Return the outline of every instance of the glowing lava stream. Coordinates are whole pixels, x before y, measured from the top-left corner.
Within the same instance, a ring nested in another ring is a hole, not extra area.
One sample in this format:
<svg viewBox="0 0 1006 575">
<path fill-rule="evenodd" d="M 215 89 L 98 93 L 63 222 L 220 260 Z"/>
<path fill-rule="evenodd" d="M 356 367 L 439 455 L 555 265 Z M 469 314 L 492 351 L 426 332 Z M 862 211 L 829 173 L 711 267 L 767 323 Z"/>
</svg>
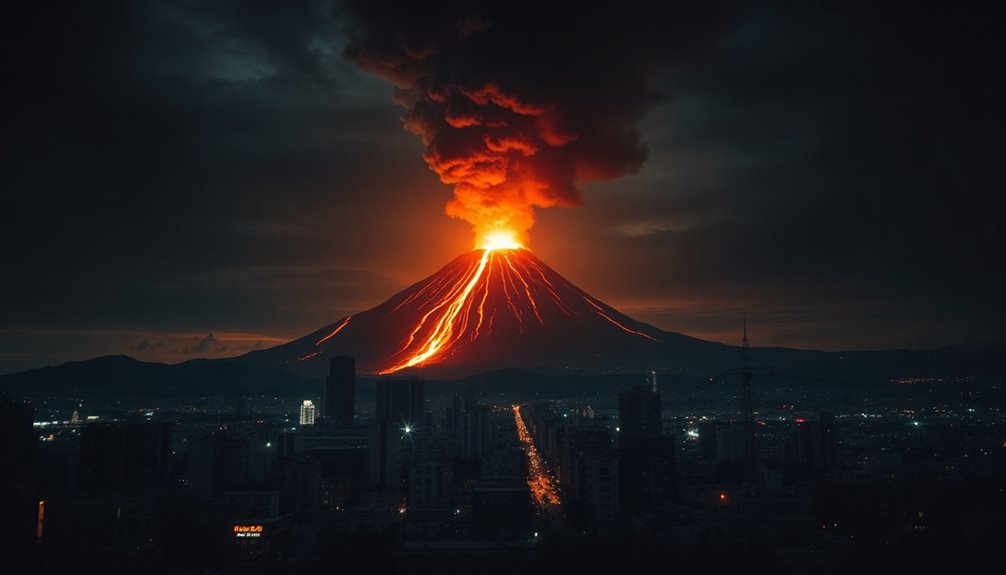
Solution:
<svg viewBox="0 0 1006 575">
<path fill-rule="evenodd" d="M 315 343 L 315 346 L 321 345 L 321 344 L 330 339 L 336 335 L 347 326 L 352 318 L 352 316 L 347 316 L 332 332 L 325 336 Z"/>
<path fill-rule="evenodd" d="M 469 265 L 433 276 L 430 281 L 401 300 L 388 314 L 394 314 L 403 309 L 420 309 L 421 313 L 400 341 L 397 349 L 378 370 L 378 374 L 385 375 L 408 368 L 440 363 L 469 345 L 480 345 L 494 329 L 513 330 L 514 336 L 521 337 L 546 323 L 545 305 L 554 319 L 556 313 L 577 321 L 585 321 L 588 316 L 594 316 L 628 334 L 658 343 L 657 339 L 617 321 L 602 304 L 573 286 L 553 284 L 554 279 L 565 281 L 543 266 L 529 252 L 510 237 L 487 237 L 483 248 L 472 253 Z M 349 317 L 318 343 L 322 343 L 346 327 Z"/>
<path fill-rule="evenodd" d="M 526 451 L 528 459 L 528 473 L 527 482 L 535 501 L 537 505 L 543 507 L 559 505 L 560 501 L 558 494 L 552 479 L 548 474 L 534 445 L 533 440 L 521 416 L 521 407 L 516 404 L 512 406 L 519 438 Z"/>
<path fill-rule="evenodd" d="M 451 299 L 446 301 L 426 314 L 411 333 L 404 349 L 408 347 L 414 340 L 416 334 L 433 312 L 443 308 L 443 303 L 450 302 L 445 311 L 437 320 L 432 331 L 423 344 L 420 350 L 410 356 L 404 361 L 378 373 L 383 375 L 423 363 L 440 354 L 458 340 L 467 326 L 468 315 L 461 312 L 467 308 L 472 291 L 482 278 L 488 262 L 495 250 L 485 249 L 475 272 L 470 274 L 470 278 L 460 291 Z M 483 318 L 480 306 L 478 323 L 474 329 L 477 334 Z M 461 315 L 461 323 L 457 322 Z"/>
</svg>

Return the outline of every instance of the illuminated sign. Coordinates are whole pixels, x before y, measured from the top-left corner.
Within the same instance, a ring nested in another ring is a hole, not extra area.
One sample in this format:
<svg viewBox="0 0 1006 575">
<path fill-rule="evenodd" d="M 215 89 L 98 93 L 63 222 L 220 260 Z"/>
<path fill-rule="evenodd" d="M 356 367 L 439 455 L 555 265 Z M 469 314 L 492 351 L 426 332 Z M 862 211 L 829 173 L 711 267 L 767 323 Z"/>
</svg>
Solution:
<svg viewBox="0 0 1006 575">
<path fill-rule="evenodd" d="M 233 532 L 235 537 L 240 538 L 254 538 L 261 537 L 263 530 L 263 525 L 233 525 Z"/>
</svg>

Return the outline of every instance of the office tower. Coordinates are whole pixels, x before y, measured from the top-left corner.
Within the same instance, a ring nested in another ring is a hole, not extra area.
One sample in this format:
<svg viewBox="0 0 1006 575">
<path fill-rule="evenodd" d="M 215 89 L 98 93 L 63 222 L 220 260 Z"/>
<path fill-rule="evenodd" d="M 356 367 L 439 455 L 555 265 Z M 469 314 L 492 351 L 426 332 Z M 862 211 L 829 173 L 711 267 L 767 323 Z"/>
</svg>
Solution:
<svg viewBox="0 0 1006 575">
<path fill-rule="evenodd" d="M 386 421 L 403 429 L 407 427 L 415 427 L 423 420 L 425 408 L 424 391 L 424 381 L 414 377 L 407 378 L 384 378 L 377 383 L 376 406 L 376 420 L 381 421 Z"/>
<path fill-rule="evenodd" d="M 324 389 L 323 406 L 323 416 L 337 427 L 347 428 L 353 426 L 355 394 L 355 361 L 352 357 L 337 356 L 330 359 L 330 374 L 327 378 Z"/>
<path fill-rule="evenodd" d="M 487 448 L 491 447 L 493 442 L 491 421 L 492 413 L 489 406 L 478 406 L 466 410 L 462 417 L 463 440 L 462 445 L 462 456 L 466 458 L 481 457 Z"/>
<path fill-rule="evenodd" d="M 415 463 L 409 466 L 408 477 L 408 507 L 409 511 L 440 510 L 446 510 L 452 506 L 453 478 L 451 465 L 440 461 L 427 460 Z"/>
<path fill-rule="evenodd" d="M 561 479 L 566 486 L 566 492 L 574 508 L 575 523 L 582 522 L 588 517 L 601 522 L 613 520 L 618 513 L 619 505 L 619 474 L 617 454 L 612 445 L 612 436 L 607 428 L 577 428 L 573 427 L 565 438 L 563 458 L 565 462 Z"/>
<path fill-rule="evenodd" d="M 300 407 L 299 424 L 302 426 L 314 425 L 316 417 L 316 408 L 311 400 L 304 400 Z"/>
<path fill-rule="evenodd" d="M 828 412 L 822 410 L 819 421 L 797 420 L 794 432 L 794 450 L 795 460 L 802 468 L 815 471 L 825 471 L 837 468 L 839 459 L 837 441 L 834 426 L 834 417 Z"/>
<path fill-rule="evenodd" d="M 462 400 L 460 396 L 455 394 L 452 399 L 452 406 L 446 409 L 445 428 L 450 437 L 460 446 L 463 434 L 463 418 L 464 410 Z"/>
<path fill-rule="evenodd" d="M 660 516 L 667 513 L 676 491 L 675 471 L 675 438 L 670 435 L 627 435 L 619 438 L 619 472 L 622 509 L 627 516 Z"/>
<path fill-rule="evenodd" d="M 404 460 L 404 447 L 405 433 L 395 425 L 386 420 L 378 420 L 370 429 L 368 445 L 368 455 L 369 463 L 368 484 L 375 487 L 400 487 L 402 483 L 402 475 Z"/>
<path fill-rule="evenodd" d="M 615 449 L 609 448 L 578 454 L 573 484 L 579 503 L 587 505 L 589 516 L 595 521 L 606 522 L 615 520 L 620 511 L 620 496 L 619 463 Z"/>
<path fill-rule="evenodd" d="M 662 515 L 667 511 L 675 493 L 675 445 L 673 437 L 662 435 L 662 410 L 660 393 L 655 391 L 655 384 L 649 388 L 640 386 L 619 395 L 619 471 L 621 511 L 628 517 L 635 515 Z"/>
<path fill-rule="evenodd" d="M 661 397 L 659 393 L 645 387 L 637 387 L 622 393 L 618 395 L 619 430 L 621 435 L 658 435 L 662 433 Z"/>
</svg>

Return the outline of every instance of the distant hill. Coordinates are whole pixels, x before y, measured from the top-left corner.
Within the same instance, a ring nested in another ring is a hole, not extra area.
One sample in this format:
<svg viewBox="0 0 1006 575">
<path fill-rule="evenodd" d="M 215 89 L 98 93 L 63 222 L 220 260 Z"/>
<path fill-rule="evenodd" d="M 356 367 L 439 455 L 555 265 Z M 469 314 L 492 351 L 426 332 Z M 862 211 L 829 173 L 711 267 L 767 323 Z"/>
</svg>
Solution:
<svg viewBox="0 0 1006 575">
<path fill-rule="evenodd" d="M 57 367 L 47 367 L 0 376 L 0 392 L 42 394 L 48 393 L 85 396 L 156 397 L 255 394 L 264 393 L 282 396 L 313 396 L 321 390 L 320 381 L 277 369 L 245 366 L 233 363 L 204 360 L 194 360 L 178 364 L 166 364 L 142 362 L 127 356 L 105 356 L 89 360 L 64 363 Z"/>
<path fill-rule="evenodd" d="M 142 362 L 126 356 L 107 356 L 0 376 L 0 394 L 31 395 L 59 395 L 85 397 L 152 398 L 257 395 L 297 398 L 319 397 L 323 378 L 310 378 L 275 368 L 247 365 L 224 360 L 194 360 L 174 365 Z M 909 377 L 955 377 L 1003 375 L 1000 353 L 985 351 L 890 351 L 835 353 L 769 348 L 755 349 L 750 350 L 754 357 L 775 367 L 775 374 L 766 381 L 782 384 L 798 384 L 824 388 L 863 389 L 894 388 L 893 380 Z M 577 370 L 507 368 L 487 371 L 458 378 L 429 378 L 428 395 L 462 392 L 473 385 L 488 402 L 500 397 L 525 401 L 536 397 L 607 396 L 632 386 L 646 384 L 648 372 L 642 370 L 615 372 L 583 369 Z M 673 395 L 688 390 L 700 391 L 712 377 L 719 383 L 708 387 L 711 392 L 725 384 L 721 369 L 691 373 L 659 372 L 660 389 Z M 356 393 L 361 401 L 372 401 L 372 378 L 360 376 Z M 902 392 L 911 392 L 911 386 L 902 386 Z M 731 367 L 735 363 L 724 363 L 723 368 Z"/>
</svg>

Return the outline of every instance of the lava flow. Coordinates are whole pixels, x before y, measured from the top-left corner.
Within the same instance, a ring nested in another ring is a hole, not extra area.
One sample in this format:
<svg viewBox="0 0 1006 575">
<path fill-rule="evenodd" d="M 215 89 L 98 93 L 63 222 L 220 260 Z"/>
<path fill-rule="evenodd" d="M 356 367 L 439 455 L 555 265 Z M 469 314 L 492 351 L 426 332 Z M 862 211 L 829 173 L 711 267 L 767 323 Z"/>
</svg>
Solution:
<svg viewBox="0 0 1006 575">
<path fill-rule="evenodd" d="M 523 247 L 511 235 L 486 233 L 480 248 L 463 253 L 434 274 L 405 289 L 378 306 L 342 318 L 303 337 L 278 347 L 249 353 L 247 361 L 286 368 L 314 377 L 328 373 L 328 363 L 331 356 L 347 355 L 356 358 L 359 370 L 366 373 L 388 374 L 405 370 L 422 370 L 422 374 L 449 377 L 508 367 L 653 365 L 654 357 L 660 357 L 667 334 L 658 329 L 634 320 L 578 288 Z"/>
<path fill-rule="evenodd" d="M 534 324 L 544 326 L 546 321 L 540 310 L 539 299 L 548 298 L 551 308 L 556 308 L 569 318 L 576 318 L 582 313 L 563 300 L 544 268 L 512 236 L 505 234 L 489 234 L 477 261 L 453 275 L 447 275 L 429 283 L 398 304 L 394 311 L 418 300 L 425 309 L 400 347 L 392 356 L 389 363 L 377 373 L 384 375 L 412 367 L 436 363 L 496 329 L 515 329 L 522 334 Z M 579 296 L 590 312 L 626 333 L 656 341 L 651 335 L 630 328 L 610 316 L 598 302 L 580 291 Z"/>
<path fill-rule="evenodd" d="M 528 459 L 528 473 L 527 482 L 536 504 L 542 507 L 546 506 L 559 505 L 560 501 L 557 490 L 550 475 L 546 471 L 540 456 L 535 448 L 532 437 L 525 424 L 521 415 L 520 406 L 516 404 L 512 406 L 519 438 L 525 449 Z"/>
</svg>

